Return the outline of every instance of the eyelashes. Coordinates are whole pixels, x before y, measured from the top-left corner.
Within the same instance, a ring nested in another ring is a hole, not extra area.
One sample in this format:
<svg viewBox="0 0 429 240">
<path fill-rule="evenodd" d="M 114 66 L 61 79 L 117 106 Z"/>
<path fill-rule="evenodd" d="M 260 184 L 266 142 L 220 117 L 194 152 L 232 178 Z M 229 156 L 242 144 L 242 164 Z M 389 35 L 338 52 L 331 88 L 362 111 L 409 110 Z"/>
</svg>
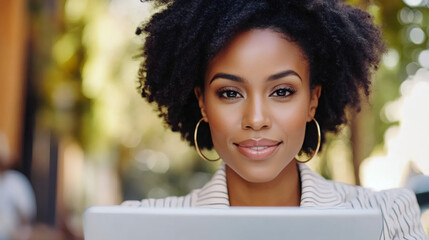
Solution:
<svg viewBox="0 0 429 240">
<path fill-rule="evenodd" d="M 287 97 L 294 94 L 296 91 L 294 89 L 285 87 L 279 87 L 281 88 L 277 88 L 274 92 L 270 94 L 270 96 L 277 97 Z"/>
<path fill-rule="evenodd" d="M 218 90 L 216 93 L 217 96 L 222 99 L 232 100 L 234 99 L 243 98 L 243 96 L 238 89 L 225 87 Z M 297 91 L 292 88 L 288 87 L 281 86 L 283 87 L 279 87 L 275 88 L 273 92 L 269 94 L 269 97 L 282 98 L 286 98 L 292 95 Z"/>
<path fill-rule="evenodd" d="M 219 98 L 228 99 L 232 99 L 239 98 L 243 97 L 243 95 L 239 93 L 239 91 L 233 88 L 220 88 L 216 93 Z"/>
</svg>

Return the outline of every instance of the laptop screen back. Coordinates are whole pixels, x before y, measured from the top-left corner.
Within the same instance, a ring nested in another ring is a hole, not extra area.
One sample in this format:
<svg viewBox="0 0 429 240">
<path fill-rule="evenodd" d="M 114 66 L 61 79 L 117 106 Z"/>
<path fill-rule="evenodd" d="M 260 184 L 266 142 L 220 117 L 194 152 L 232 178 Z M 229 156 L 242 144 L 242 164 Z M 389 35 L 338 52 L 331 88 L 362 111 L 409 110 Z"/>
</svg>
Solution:
<svg viewBox="0 0 429 240">
<path fill-rule="evenodd" d="M 258 240 L 291 239 L 313 240 L 315 239 L 368 240 L 380 238 L 382 227 L 381 211 L 373 209 L 362 210 L 354 209 L 324 209 L 302 208 L 249 208 L 235 207 L 223 209 L 191 208 L 144 208 L 116 206 L 108 207 L 92 207 L 87 209 L 84 215 L 84 235 L 86 240 L 102 239 L 106 240 L 121 239 L 158 239 L 162 240 L 181 239 L 191 240 L 234 239 Z"/>
</svg>

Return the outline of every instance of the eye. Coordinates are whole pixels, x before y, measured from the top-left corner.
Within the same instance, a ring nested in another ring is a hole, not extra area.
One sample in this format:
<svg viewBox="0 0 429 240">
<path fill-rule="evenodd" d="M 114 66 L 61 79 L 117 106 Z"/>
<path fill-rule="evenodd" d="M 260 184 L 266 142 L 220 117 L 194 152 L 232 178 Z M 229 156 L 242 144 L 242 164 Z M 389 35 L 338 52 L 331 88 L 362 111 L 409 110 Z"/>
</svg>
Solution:
<svg viewBox="0 0 429 240">
<path fill-rule="evenodd" d="M 217 95 L 221 98 L 230 99 L 235 98 L 239 98 L 243 96 L 238 92 L 234 90 L 221 90 L 217 92 Z"/>
<path fill-rule="evenodd" d="M 292 89 L 288 88 L 280 88 L 276 90 L 269 96 L 280 97 L 286 97 L 295 93 L 296 92 Z"/>
</svg>

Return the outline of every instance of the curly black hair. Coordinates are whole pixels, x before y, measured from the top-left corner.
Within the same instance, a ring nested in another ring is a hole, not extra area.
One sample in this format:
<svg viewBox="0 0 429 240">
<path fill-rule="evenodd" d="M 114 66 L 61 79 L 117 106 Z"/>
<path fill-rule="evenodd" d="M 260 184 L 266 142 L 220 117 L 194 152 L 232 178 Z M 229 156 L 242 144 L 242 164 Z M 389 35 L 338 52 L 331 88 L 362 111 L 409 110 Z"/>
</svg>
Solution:
<svg viewBox="0 0 429 240">
<path fill-rule="evenodd" d="M 156 102 L 161 116 L 173 131 L 178 131 L 190 144 L 194 145 L 193 134 L 196 123 L 202 116 L 193 90 L 196 85 L 204 89 L 204 78 L 207 65 L 237 34 L 253 29 L 270 29 L 282 34 L 288 39 L 298 44 L 306 55 L 310 65 L 310 87 L 322 85 L 322 91 L 315 117 L 319 122 L 322 132 L 322 144 L 325 140 L 325 132 L 338 132 L 339 126 L 347 122 L 345 110 L 349 107 L 360 110 L 361 92 L 368 96 L 371 83 L 371 72 L 376 69 L 385 48 L 380 29 L 374 25 L 372 17 L 366 12 L 346 4 L 339 0 L 156 0 L 155 4 L 162 6 L 161 10 L 139 29 L 146 37 L 142 53 L 143 61 L 139 70 L 140 91 L 142 96 L 150 102 Z M 201 148 L 211 149 L 213 145 L 208 124 L 200 126 L 198 143 Z M 307 133 L 315 132 L 308 130 L 301 150 L 307 153 L 312 152 L 318 137 Z"/>
</svg>

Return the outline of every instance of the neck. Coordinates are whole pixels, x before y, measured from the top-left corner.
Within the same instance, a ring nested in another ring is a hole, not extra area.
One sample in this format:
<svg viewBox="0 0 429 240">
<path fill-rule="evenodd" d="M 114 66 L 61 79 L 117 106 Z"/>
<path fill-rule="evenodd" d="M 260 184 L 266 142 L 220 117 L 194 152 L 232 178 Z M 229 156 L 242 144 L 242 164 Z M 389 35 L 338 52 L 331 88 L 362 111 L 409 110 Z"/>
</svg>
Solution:
<svg viewBox="0 0 429 240">
<path fill-rule="evenodd" d="M 299 173 L 297 165 L 295 161 L 293 161 L 287 165 L 277 177 L 269 182 L 261 183 L 252 183 L 247 181 L 237 174 L 236 172 L 226 165 L 226 174 L 230 205 L 233 206 L 300 206 L 301 191 L 301 187 Z"/>
</svg>

